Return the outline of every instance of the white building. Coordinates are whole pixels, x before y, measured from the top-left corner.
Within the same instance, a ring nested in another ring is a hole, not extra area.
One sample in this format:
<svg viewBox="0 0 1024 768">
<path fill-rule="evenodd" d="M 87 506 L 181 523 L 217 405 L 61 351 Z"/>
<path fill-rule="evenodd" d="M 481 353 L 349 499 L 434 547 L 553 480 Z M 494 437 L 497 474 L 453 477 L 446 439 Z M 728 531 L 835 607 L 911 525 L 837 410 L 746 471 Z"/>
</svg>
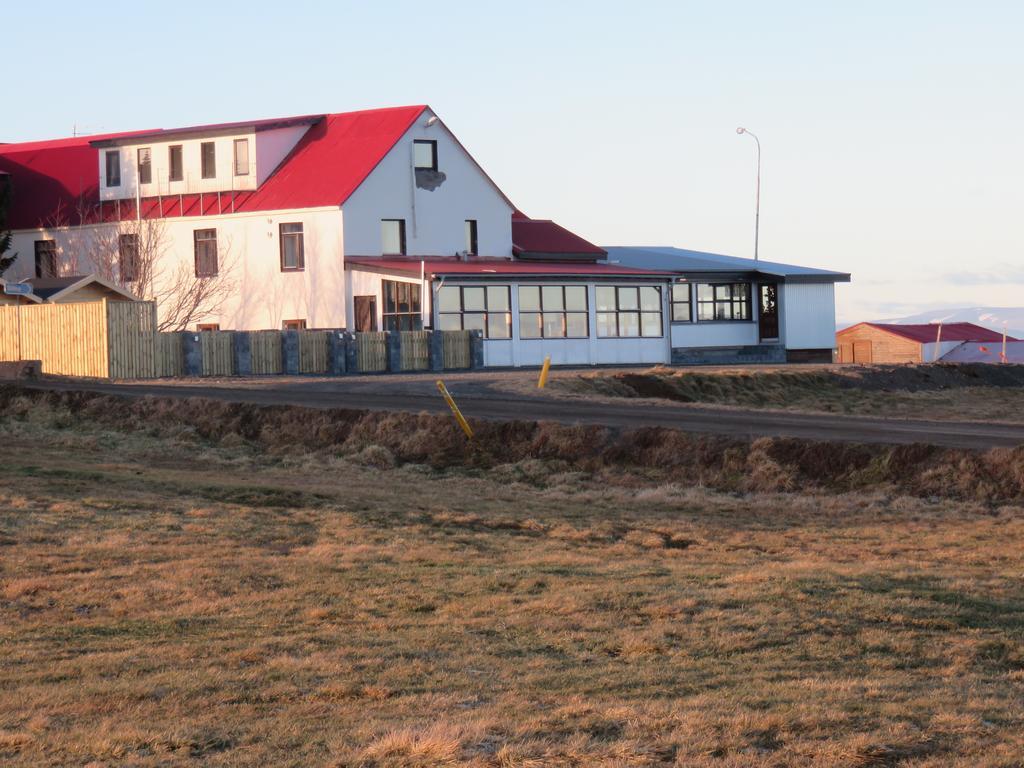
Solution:
<svg viewBox="0 0 1024 768">
<path fill-rule="evenodd" d="M 849 276 L 813 270 L 813 284 L 746 265 L 645 264 L 641 249 L 601 249 L 550 221 L 528 219 L 511 203 L 428 106 L 396 108 L 129 133 L 0 146 L 0 171 L 11 175 L 14 199 L 9 221 L 19 259 L 4 277 L 17 280 L 97 270 L 95 253 L 114 244 L 116 280 L 130 290 L 142 240 L 160 244 L 156 283 L 184 273 L 198 281 L 227 275 L 234 287 L 227 301 L 197 324 L 199 328 L 245 329 L 286 328 L 410 329 L 423 327 L 479 329 L 484 332 L 486 365 L 537 365 L 548 355 L 559 364 L 647 363 L 777 359 L 830 357 L 834 341 L 833 282 Z"/>
</svg>

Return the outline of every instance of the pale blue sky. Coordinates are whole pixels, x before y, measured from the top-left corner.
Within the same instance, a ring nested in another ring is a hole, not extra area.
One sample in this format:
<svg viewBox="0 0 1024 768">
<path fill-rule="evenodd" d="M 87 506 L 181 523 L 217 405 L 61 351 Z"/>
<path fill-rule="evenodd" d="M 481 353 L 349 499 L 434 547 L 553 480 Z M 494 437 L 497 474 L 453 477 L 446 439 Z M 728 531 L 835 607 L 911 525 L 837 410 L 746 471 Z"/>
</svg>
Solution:
<svg viewBox="0 0 1024 768">
<path fill-rule="evenodd" d="M 8 3 L 2 12 L 4 59 L 8 67 L 0 140 L 15 141 L 69 135 L 74 125 L 91 131 L 137 129 L 425 102 L 434 107 L 512 200 L 531 216 L 554 218 L 598 243 L 673 245 L 745 256 L 753 253 L 754 145 L 734 129 L 743 124 L 760 136 L 764 151 L 761 257 L 853 272 L 855 282 L 839 289 L 839 319 L 867 319 L 946 305 L 1021 305 L 1024 301 L 1024 151 L 1024 4 L 1010 0 L 818 2 L 596 2 L 334 2 L 141 4 L 110 2 Z"/>
</svg>

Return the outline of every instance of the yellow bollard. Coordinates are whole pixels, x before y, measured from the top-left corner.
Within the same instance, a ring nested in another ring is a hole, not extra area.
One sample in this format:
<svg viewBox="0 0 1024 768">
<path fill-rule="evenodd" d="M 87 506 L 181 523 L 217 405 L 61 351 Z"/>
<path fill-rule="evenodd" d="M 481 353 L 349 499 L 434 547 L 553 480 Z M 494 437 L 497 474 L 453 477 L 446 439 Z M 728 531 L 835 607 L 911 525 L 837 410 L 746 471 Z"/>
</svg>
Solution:
<svg viewBox="0 0 1024 768">
<path fill-rule="evenodd" d="M 541 389 L 545 388 L 548 378 L 551 361 L 550 355 L 545 357 L 545 358 L 538 381 L 537 387 Z"/>
<path fill-rule="evenodd" d="M 473 435 L 472 429 L 462 414 L 454 400 L 448 391 L 442 380 L 437 380 L 436 384 L 438 389 L 444 398 L 451 410 L 456 420 L 466 435 L 468 439 L 472 439 Z"/>
</svg>

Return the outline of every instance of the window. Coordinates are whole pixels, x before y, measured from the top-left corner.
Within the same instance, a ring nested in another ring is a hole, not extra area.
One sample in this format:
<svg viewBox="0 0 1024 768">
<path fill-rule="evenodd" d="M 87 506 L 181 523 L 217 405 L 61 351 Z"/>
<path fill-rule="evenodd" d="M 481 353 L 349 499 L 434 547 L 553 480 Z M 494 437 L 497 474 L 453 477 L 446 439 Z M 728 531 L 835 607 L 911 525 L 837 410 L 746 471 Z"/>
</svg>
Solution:
<svg viewBox="0 0 1024 768">
<path fill-rule="evenodd" d="M 139 184 L 150 184 L 152 180 L 152 173 L 151 152 L 151 148 L 139 148 L 137 153 L 138 171 L 138 176 Z"/>
<path fill-rule="evenodd" d="M 691 295 L 691 289 L 689 283 L 674 283 L 671 289 L 671 299 L 672 309 L 671 322 L 676 323 L 685 323 L 692 322 Z"/>
<path fill-rule="evenodd" d="M 589 336 L 588 301 L 586 286 L 545 285 L 541 286 L 519 286 L 519 319 L 520 339 L 551 338 L 585 338 Z"/>
<path fill-rule="evenodd" d="M 234 174 L 237 176 L 244 176 L 249 174 L 249 156 L 248 139 L 236 139 L 233 144 L 234 162 Z"/>
<path fill-rule="evenodd" d="M 279 225 L 280 251 L 281 271 L 300 271 L 304 269 L 304 240 L 302 223 L 284 223 Z"/>
<path fill-rule="evenodd" d="M 35 268 L 35 277 L 39 278 L 56 277 L 58 274 L 57 263 L 57 250 L 55 240 L 36 240 L 34 244 Z"/>
<path fill-rule="evenodd" d="M 509 286 L 443 286 L 438 293 L 439 330 L 482 330 L 485 338 L 498 339 L 511 339 L 511 319 L 510 290 Z"/>
<path fill-rule="evenodd" d="M 422 329 L 421 286 L 417 283 L 407 283 L 389 280 L 382 280 L 382 287 L 384 298 L 383 321 L 383 328 L 387 331 L 403 331 L 418 330 Z"/>
<path fill-rule="evenodd" d="M 466 237 L 465 249 L 469 254 L 478 255 L 477 220 L 465 220 L 465 239 Z"/>
<path fill-rule="evenodd" d="M 406 255 L 405 219 L 383 219 L 381 223 L 382 247 L 382 254 L 387 255 Z"/>
<path fill-rule="evenodd" d="M 282 326 L 284 330 L 288 331 L 290 330 L 294 331 L 305 330 L 307 326 L 305 319 L 295 319 L 291 320 L 284 320 Z"/>
<path fill-rule="evenodd" d="M 749 321 L 751 317 L 751 298 L 750 285 L 745 283 L 728 283 L 724 284 L 697 284 L 697 316 L 699 321 Z"/>
<path fill-rule="evenodd" d="M 169 181 L 174 182 L 183 180 L 183 150 L 182 145 L 173 145 L 169 147 L 168 154 Z"/>
<path fill-rule="evenodd" d="M 194 231 L 195 276 L 199 278 L 212 277 L 218 275 L 217 229 L 202 229 Z"/>
<path fill-rule="evenodd" d="M 660 287 L 650 286 L 631 287 L 619 286 L 598 286 L 596 290 L 597 308 L 597 336 L 602 337 L 659 337 L 663 335 L 662 324 L 662 295 Z"/>
<path fill-rule="evenodd" d="M 203 179 L 211 179 L 216 177 L 216 167 L 215 146 L 215 142 L 202 142 L 200 146 L 201 162 L 201 175 Z"/>
<path fill-rule="evenodd" d="M 132 282 L 138 279 L 140 268 L 138 235 L 134 233 L 119 234 L 118 241 L 119 267 L 122 282 Z"/>
<path fill-rule="evenodd" d="M 414 140 L 414 168 L 438 171 L 437 152 L 437 142 L 434 140 Z"/>
<path fill-rule="evenodd" d="M 106 187 L 116 187 L 121 185 L 120 150 L 105 151 L 105 160 L 106 182 Z"/>
<path fill-rule="evenodd" d="M 197 331 L 202 332 L 212 332 L 219 331 L 220 327 L 218 323 L 201 323 L 197 325 Z"/>
</svg>

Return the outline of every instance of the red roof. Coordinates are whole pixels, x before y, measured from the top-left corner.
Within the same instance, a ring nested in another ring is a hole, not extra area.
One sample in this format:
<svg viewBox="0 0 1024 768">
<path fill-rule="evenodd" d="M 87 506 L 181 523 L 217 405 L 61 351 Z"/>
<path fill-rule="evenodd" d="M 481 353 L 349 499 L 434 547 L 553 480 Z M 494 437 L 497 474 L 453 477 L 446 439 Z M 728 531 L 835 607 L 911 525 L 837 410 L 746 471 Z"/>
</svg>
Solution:
<svg viewBox="0 0 1024 768">
<path fill-rule="evenodd" d="M 941 341 L 976 342 L 994 342 L 1003 340 L 1002 333 L 990 330 L 972 323 L 960 322 L 941 325 Z M 921 324 L 885 324 L 868 322 L 863 324 L 921 343 L 931 343 L 937 340 L 939 323 Z"/>
<path fill-rule="evenodd" d="M 13 229 L 34 228 L 54 223 L 57 218 L 71 223 L 77 220 L 76 211 L 93 204 L 98 197 L 98 161 L 97 150 L 88 145 L 92 140 L 130 136 L 131 132 L 99 136 L 77 137 L 45 141 L 0 145 L 0 171 L 5 171 L 12 177 L 13 195 L 7 225 Z"/>
<path fill-rule="evenodd" d="M 466 261 L 450 258 L 434 257 L 423 260 L 423 267 L 426 275 L 476 275 L 483 276 L 491 274 L 517 276 L 614 276 L 625 277 L 666 276 L 672 273 L 662 271 L 638 269 L 616 265 L 581 262 L 528 261 L 476 258 Z M 348 257 L 345 264 L 357 267 L 419 275 L 421 270 L 421 260 L 416 258 L 386 257 Z"/>
<path fill-rule="evenodd" d="M 170 196 L 164 198 L 162 210 L 156 197 L 143 200 L 143 213 L 149 217 L 209 214 L 219 212 L 265 211 L 341 205 L 361 184 L 427 107 L 418 105 L 328 115 L 311 126 L 274 173 L 256 191 L 183 196 L 182 203 Z M 67 224 L 80 223 L 79 212 L 83 208 L 86 220 L 113 220 L 134 215 L 134 200 L 98 204 L 99 169 L 98 150 L 92 144 L 118 138 L 153 135 L 153 130 L 0 146 L 0 170 L 11 173 L 15 191 L 7 226 L 15 230 L 50 225 L 56 216 Z"/>
<path fill-rule="evenodd" d="M 512 216 L 512 229 L 513 253 L 525 257 L 532 255 L 541 256 L 561 255 L 588 256 L 597 259 L 607 255 L 606 251 L 550 220 L 538 220 L 529 218 L 519 211 L 515 211 Z"/>
<path fill-rule="evenodd" d="M 171 129 L 160 129 L 133 134 L 130 138 L 134 140 L 155 138 L 159 140 L 164 138 L 181 136 L 191 134 L 205 134 L 221 131 L 234 131 L 244 129 L 249 129 L 258 132 L 296 126 L 313 124 L 323 119 L 325 115 L 320 114 L 280 118 L 275 118 L 194 126 Z M 99 147 L 112 146 L 122 143 L 123 139 L 90 137 L 92 146 Z"/>
</svg>

